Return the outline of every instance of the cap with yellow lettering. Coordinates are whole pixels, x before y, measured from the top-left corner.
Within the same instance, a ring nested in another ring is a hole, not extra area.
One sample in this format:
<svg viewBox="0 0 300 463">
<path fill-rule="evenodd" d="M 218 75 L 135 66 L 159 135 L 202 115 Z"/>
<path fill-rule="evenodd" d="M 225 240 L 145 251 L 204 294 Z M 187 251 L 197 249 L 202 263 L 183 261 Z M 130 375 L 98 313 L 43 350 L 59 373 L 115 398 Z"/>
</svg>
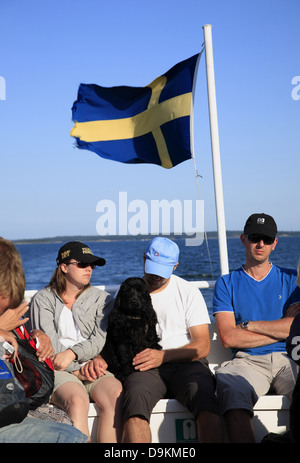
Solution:
<svg viewBox="0 0 300 463">
<path fill-rule="evenodd" d="M 102 258 L 94 255 L 91 250 L 88 246 L 78 241 L 73 241 L 67 243 L 60 248 L 56 261 L 58 265 L 65 262 L 69 261 L 70 259 L 74 259 L 81 262 L 101 266 L 105 265 L 106 261 Z"/>
</svg>

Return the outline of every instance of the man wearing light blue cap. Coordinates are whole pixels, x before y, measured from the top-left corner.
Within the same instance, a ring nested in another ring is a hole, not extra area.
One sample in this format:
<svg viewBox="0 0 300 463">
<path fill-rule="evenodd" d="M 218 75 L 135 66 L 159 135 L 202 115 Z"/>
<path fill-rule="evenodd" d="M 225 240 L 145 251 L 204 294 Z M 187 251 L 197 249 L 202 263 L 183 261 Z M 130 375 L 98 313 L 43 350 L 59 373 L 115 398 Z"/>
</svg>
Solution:
<svg viewBox="0 0 300 463">
<path fill-rule="evenodd" d="M 173 272 L 174 267 L 177 267 L 179 258 L 179 249 L 176 243 L 166 238 L 159 237 L 153 239 L 148 246 L 145 255 L 145 272 L 148 274 L 157 274 L 165 278 L 170 278 Z"/>
<path fill-rule="evenodd" d="M 193 413 L 197 422 L 198 438 L 200 442 L 220 442 L 222 438 L 222 426 L 218 403 L 215 393 L 215 384 L 206 359 L 210 348 L 208 325 L 210 321 L 205 302 L 199 290 L 196 286 L 173 274 L 178 264 L 179 256 L 179 249 L 176 243 L 166 238 L 158 237 L 150 242 L 144 255 L 144 279 L 147 285 L 158 320 L 157 331 L 161 341 L 162 350 L 146 349 L 135 356 L 133 363 L 137 371 L 129 376 L 124 385 L 124 398 L 125 442 L 129 443 L 146 442 L 151 442 L 151 434 L 149 424 L 151 412 L 157 402 L 162 398 L 175 398 Z"/>
</svg>

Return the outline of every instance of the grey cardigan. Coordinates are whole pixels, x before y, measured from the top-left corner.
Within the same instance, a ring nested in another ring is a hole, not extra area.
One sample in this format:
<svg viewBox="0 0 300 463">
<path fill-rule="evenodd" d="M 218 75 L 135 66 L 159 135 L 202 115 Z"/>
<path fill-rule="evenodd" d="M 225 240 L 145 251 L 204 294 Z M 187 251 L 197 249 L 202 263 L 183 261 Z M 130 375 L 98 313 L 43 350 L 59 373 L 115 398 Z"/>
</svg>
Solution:
<svg viewBox="0 0 300 463">
<path fill-rule="evenodd" d="M 114 299 L 109 293 L 91 286 L 78 297 L 73 306 L 72 311 L 73 316 L 82 335 L 86 340 L 74 345 L 72 349 L 78 358 L 65 369 L 70 372 L 80 369 L 82 362 L 87 361 L 95 357 L 102 349 L 104 345 L 106 337 L 107 321 L 108 314 L 112 308 Z M 50 337 L 53 347 L 55 353 L 63 352 L 65 348 L 59 341 L 60 336 L 59 321 L 64 304 L 61 298 L 50 288 L 46 287 L 34 295 L 30 304 L 30 323 L 32 329 L 39 329 L 43 331 Z"/>
</svg>

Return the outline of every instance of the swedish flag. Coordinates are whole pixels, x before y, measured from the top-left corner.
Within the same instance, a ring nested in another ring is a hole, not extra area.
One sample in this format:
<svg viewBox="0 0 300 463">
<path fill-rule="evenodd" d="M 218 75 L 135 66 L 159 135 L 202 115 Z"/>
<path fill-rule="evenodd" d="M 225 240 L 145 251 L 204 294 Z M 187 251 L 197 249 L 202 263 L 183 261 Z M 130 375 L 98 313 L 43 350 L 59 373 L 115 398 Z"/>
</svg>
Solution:
<svg viewBox="0 0 300 463">
<path fill-rule="evenodd" d="M 79 148 L 91 150 L 104 158 L 126 163 L 150 163 L 160 165 L 166 168 L 170 168 L 192 157 L 192 144 L 190 124 L 193 90 L 200 53 L 175 65 L 174 67 L 145 87 L 132 87 L 124 86 L 107 88 L 92 84 L 80 84 L 78 92 L 78 96 L 72 107 L 72 118 L 75 124 L 71 131 L 71 136 L 75 137 Z"/>
</svg>

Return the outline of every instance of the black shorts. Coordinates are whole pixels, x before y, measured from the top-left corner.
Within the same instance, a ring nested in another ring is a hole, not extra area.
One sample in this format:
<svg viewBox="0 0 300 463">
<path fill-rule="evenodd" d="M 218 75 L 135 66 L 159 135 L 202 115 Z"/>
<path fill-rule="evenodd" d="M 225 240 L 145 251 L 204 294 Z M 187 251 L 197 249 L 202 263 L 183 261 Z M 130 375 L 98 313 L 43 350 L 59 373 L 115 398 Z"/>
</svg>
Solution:
<svg viewBox="0 0 300 463">
<path fill-rule="evenodd" d="M 153 408 L 160 399 L 167 398 L 177 399 L 182 404 L 197 418 L 200 411 L 205 410 L 216 414 L 220 414 L 219 405 L 215 393 L 215 379 L 208 366 L 206 360 L 197 361 L 182 363 L 167 363 L 162 365 L 158 368 L 142 372 L 137 371 L 129 376 L 124 383 L 124 419 L 126 420 L 134 416 L 141 416 L 149 422 Z"/>
</svg>

